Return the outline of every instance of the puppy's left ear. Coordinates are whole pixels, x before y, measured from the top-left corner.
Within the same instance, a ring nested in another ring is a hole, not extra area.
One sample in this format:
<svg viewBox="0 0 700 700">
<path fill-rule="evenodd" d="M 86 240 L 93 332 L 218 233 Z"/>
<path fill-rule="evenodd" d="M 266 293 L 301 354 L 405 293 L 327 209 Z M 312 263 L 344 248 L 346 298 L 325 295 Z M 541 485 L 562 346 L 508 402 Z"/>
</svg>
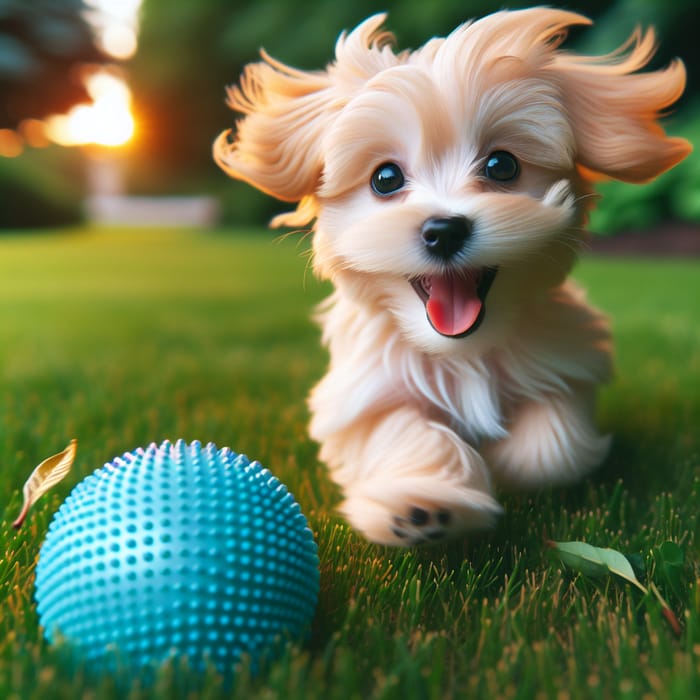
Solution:
<svg viewBox="0 0 700 700">
<path fill-rule="evenodd" d="M 635 33 L 628 42 L 611 55 L 597 58 L 584 57 L 558 51 L 551 68 L 558 76 L 576 139 L 577 161 L 587 175 L 593 178 L 601 176 L 634 183 L 646 182 L 674 166 L 689 154 L 692 148 L 685 139 L 667 136 L 657 120 L 679 99 L 685 87 L 686 75 L 684 64 L 678 58 L 663 70 L 643 73 L 636 73 L 649 62 L 655 51 L 654 31 L 650 30 L 645 34 Z"/>
<path fill-rule="evenodd" d="M 334 92 L 327 72 L 307 72 L 291 68 L 276 61 L 263 52 L 263 61 L 246 66 L 239 85 L 228 89 L 228 105 L 234 110 L 246 116 L 236 123 L 235 135 L 230 131 L 222 133 L 214 144 L 214 157 L 218 165 L 232 177 L 243 180 L 266 193 L 284 201 L 296 202 L 313 192 L 322 170 L 320 143 L 333 110 Z"/>
<path fill-rule="evenodd" d="M 383 68 L 401 61 L 403 56 L 392 53 L 393 35 L 382 29 L 385 14 L 377 14 L 368 18 L 347 35 L 342 33 L 336 45 L 336 60 L 324 71 L 308 72 L 289 67 L 262 52 L 263 61 L 246 66 L 239 85 L 228 90 L 228 105 L 245 116 L 237 122 L 235 133 L 225 131 L 214 143 L 214 158 L 220 167 L 232 177 L 242 180 L 283 201 L 301 202 L 297 212 L 278 216 L 272 224 L 302 225 L 314 217 L 314 194 L 319 184 L 324 164 L 323 141 L 328 128 L 350 98 L 374 74 Z"/>
</svg>

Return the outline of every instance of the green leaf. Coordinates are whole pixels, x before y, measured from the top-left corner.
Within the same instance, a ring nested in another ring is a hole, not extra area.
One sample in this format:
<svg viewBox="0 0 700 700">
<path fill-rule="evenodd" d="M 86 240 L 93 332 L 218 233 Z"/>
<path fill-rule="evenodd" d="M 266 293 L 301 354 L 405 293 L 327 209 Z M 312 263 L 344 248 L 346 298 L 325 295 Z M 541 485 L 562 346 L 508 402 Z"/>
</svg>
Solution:
<svg viewBox="0 0 700 700">
<path fill-rule="evenodd" d="M 77 448 L 77 442 L 74 438 L 63 451 L 44 460 L 37 466 L 24 484 L 23 493 L 24 500 L 22 510 L 12 526 L 16 529 L 20 529 L 32 505 L 51 488 L 62 480 L 68 473 L 73 463 Z"/>
<path fill-rule="evenodd" d="M 629 560 L 621 553 L 613 549 L 595 547 L 585 542 L 571 541 L 569 542 L 549 542 L 548 544 L 553 555 L 566 566 L 587 576 L 594 577 L 602 577 L 613 574 L 622 578 L 638 588 L 646 594 L 647 590 L 639 581 Z"/>
<path fill-rule="evenodd" d="M 560 542 L 548 541 L 547 543 L 553 556 L 566 566 L 589 577 L 601 577 L 611 574 L 618 576 L 635 586 L 646 595 L 651 592 L 657 599 L 661 607 L 662 613 L 677 637 L 681 636 L 681 627 L 674 613 L 652 581 L 650 590 L 640 583 L 629 560 L 621 553 L 612 549 L 595 547 L 584 542 L 573 541 L 569 542 Z M 672 543 L 666 543 L 659 548 L 659 560 L 666 568 L 670 576 L 678 575 L 679 558 L 682 566 L 682 552 Z"/>
</svg>

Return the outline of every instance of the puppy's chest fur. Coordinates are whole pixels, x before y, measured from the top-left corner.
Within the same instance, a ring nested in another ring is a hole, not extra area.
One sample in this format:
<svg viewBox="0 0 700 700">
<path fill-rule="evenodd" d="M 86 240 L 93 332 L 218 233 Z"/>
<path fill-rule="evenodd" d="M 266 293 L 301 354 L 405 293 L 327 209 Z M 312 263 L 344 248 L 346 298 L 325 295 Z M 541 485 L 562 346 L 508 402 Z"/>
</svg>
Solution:
<svg viewBox="0 0 700 700">
<path fill-rule="evenodd" d="M 602 381 L 610 375 L 609 335 L 606 319 L 596 311 L 579 303 L 580 292 L 568 283 L 553 291 L 545 307 L 531 310 L 527 326 L 517 327 L 496 347 L 444 356 L 428 355 L 406 343 L 390 313 L 367 308 L 337 290 L 322 307 L 318 317 L 330 355 L 329 371 L 312 392 L 310 403 L 313 411 L 312 434 L 317 441 L 347 430 L 359 419 L 388 412 L 408 403 L 418 406 L 426 417 L 448 425 L 472 446 L 506 437 L 510 418 L 520 403 L 565 391 L 571 381 Z"/>
<path fill-rule="evenodd" d="M 394 386 L 401 387 L 405 393 L 422 406 L 428 416 L 447 424 L 466 441 L 475 446 L 485 439 L 497 439 L 506 436 L 502 403 L 504 378 L 494 361 L 484 358 L 453 360 L 441 358 L 431 358 L 415 352 L 408 352 L 398 343 L 388 345 L 383 359 L 388 379 Z"/>
</svg>

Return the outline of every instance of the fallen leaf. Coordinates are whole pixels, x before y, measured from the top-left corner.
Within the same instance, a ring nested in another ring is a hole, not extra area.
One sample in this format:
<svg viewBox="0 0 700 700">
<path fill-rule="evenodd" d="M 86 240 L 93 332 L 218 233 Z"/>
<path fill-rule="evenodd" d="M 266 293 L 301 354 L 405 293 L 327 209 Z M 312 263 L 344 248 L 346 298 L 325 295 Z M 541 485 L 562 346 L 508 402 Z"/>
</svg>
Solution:
<svg viewBox="0 0 700 700">
<path fill-rule="evenodd" d="M 38 499 L 66 476 L 70 470 L 76 455 L 77 445 L 77 440 L 73 439 L 65 450 L 44 460 L 35 468 L 23 486 L 23 496 L 24 500 L 21 512 L 13 524 L 14 529 L 20 529 L 30 509 Z"/>
<path fill-rule="evenodd" d="M 660 604 L 662 613 L 677 637 L 681 637 L 682 631 L 679 622 L 672 610 L 652 581 L 648 590 L 638 579 L 631 564 L 625 555 L 613 549 L 595 547 L 587 543 L 575 541 L 563 542 L 547 541 L 547 545 L 554 556 L 566 566 L 587 576 L 594 577 L 600 577 L 613 574 L 625 580 L 635 586 L 646 595 L 653 594 Z M 672 546 L 663 550 L 663 554 L 659 555 L 669 571 L 675 575 L 680 559 L 682 567 L 682 550 L 680 556 L 673 543 L 665 543 Z"/>
<path fill-rule="evenodd" d="M 647 589 L 640 583 L 629 560 L 621 553 L 613 549 L 595 547 L 587 543 L 575 541 L 567 542 L 557 542 L 549 541 L 548 545 L 553 553 L 564 565 L 590 577 L 600 577 L 612 574 L 619 576 L 646 593 Z"/>
</svg>

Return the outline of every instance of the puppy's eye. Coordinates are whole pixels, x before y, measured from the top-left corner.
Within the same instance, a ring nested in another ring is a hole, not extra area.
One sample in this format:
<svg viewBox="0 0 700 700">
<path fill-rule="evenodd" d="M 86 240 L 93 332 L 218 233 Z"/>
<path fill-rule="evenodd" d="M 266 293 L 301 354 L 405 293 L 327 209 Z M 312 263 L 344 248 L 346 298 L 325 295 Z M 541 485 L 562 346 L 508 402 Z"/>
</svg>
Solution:
<svg viewBox="0 0 700 700">
<path fill-rule="evenodd" d="M 399 166 L 394 163 L 388 162 L 379 166 L 374 172 L 371 179 L 371 186 L 373 191 L 378 195 L 384 197 L 392 194 L 401 189 L 405 182 L 404 176 Z"/>
<path fill-rule="evenodd" d="M 520 171 L 520 167 L 516 157 L 505 151 L 495 151 L 489 155 L 484 166 L 484 175 L 488 178 L 500 182 L 507 182 L 516 179 Z"/>
</svg>

